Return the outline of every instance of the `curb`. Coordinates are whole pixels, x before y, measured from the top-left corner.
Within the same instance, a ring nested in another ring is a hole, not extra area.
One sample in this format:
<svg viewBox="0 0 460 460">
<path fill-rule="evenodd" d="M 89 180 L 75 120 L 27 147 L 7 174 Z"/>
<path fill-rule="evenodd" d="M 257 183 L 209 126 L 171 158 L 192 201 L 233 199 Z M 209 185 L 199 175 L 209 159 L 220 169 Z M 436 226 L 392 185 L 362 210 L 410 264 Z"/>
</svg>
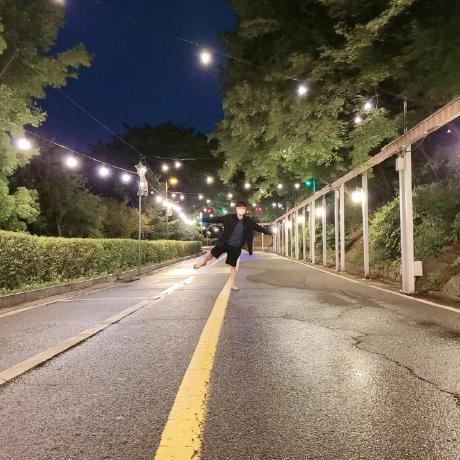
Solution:
<svg viewBox="0 0 460 460">
<path fill-rule="evenodd" d="M 72 282 L 50 287 L 36 289 L 29 291 L 19 293 L 0 296 L 0 309 L 15 306 L 24 303 L 39 300 L 45 298 L 85 289 L 105 283 L 119 281 L 130 281 L 138 278 L 138 268 L 113 274 L 110 274 L 84 280 Z M 197 257 L 204 253 L 201 251 L 193 255 L 183 257 L 148 266 L 142 267 L 140 271 L 141 276 L 145 275 L 165 267 L 179 262 Z"/>
</svg>

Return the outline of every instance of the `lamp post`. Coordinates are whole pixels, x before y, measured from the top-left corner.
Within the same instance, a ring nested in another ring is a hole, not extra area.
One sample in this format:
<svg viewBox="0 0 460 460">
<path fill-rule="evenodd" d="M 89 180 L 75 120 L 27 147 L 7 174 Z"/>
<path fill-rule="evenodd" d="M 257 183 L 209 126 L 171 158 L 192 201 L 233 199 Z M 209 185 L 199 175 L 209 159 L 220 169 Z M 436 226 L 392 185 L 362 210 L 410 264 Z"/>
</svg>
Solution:
<svg viewBox="0 0 460 460">
<path fill-rule="evenodd" d="M 145 176 L 147 169 L 141 161 L 135 166 L 139 179 L 137 196 L 138 194 L 138 212 L 139 216 L 138 223 L 138 276 L 140 276 L 141 258 L 141 250 L 142 228 L 142 196 L 148 196 L 148 183 Z"/>
</svg>

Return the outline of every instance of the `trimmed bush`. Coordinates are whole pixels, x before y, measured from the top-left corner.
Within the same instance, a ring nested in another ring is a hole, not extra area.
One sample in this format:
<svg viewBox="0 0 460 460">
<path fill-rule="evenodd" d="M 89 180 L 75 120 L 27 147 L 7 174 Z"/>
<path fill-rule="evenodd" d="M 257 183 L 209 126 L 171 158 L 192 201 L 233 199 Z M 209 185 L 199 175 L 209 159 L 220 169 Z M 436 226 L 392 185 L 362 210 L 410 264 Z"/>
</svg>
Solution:
<svg viewBox="0 0 460 460">
<path fill-rule="evenodd" d="M 123 239 L 59 238 L 34 236 L 22 233 L 0 231 L 0 292 L 70 281 L 100 275 L 115 273 L 137 267 L 138 259 L 138 244 L 137 240 Z M 201 247 L 201 241 L 141 241 L 142 265 L 148 265 L 199 253 Z"/>
</svg>

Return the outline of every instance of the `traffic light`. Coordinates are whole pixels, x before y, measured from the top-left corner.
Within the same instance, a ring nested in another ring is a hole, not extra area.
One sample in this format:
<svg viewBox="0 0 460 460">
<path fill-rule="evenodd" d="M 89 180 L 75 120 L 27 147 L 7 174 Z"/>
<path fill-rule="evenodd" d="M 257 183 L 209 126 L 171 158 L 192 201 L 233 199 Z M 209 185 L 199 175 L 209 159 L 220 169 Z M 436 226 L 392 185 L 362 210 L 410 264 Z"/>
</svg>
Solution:
<svg viewBox="0 0 460 460">
<path fill-rule="evenodd" d="M 304 180 L 304 184 L 306 188 L 310 188 L 313 192 L 314 193 L 316 193 L 316 179 L 314 178 L 308 178 Z"/>
</svg>

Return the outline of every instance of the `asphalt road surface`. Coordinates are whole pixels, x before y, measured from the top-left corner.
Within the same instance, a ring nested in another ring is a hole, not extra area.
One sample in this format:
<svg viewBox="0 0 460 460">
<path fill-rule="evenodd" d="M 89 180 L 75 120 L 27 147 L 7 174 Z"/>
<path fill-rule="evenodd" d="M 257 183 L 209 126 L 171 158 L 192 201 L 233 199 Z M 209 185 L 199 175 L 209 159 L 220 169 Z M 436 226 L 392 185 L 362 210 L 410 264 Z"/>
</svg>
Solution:
<svg viewBox="0 0 460 460">
<path fill-rule="evenodd" d="M 205 419 L 200 437 L 201 448 L 193 458 L 224 460 L 275 459 L 384 460 L 458 460 L 460 456 L 460 314 L 357 284 L 271 254 L 242 255 L 239 280 L 240 291 L 230 294 L 215 354 L 204 407 Z M 187 260 L 130 283 L 122 283 L 60 299 L 54 303 L 0 315 L 0 371 L 9 368 L 144 300 L 146 305 L 83 342 L 35 368 L 0 386 L 0 460 L 154 459 L 166 424 L 172 422 L 170 413 L 197 345 L 203 338 L 205 325 L 227 280 L 229 271 L 222 260 L 195 273 L 191 268 L 196 260 Z"/>
</svg>

